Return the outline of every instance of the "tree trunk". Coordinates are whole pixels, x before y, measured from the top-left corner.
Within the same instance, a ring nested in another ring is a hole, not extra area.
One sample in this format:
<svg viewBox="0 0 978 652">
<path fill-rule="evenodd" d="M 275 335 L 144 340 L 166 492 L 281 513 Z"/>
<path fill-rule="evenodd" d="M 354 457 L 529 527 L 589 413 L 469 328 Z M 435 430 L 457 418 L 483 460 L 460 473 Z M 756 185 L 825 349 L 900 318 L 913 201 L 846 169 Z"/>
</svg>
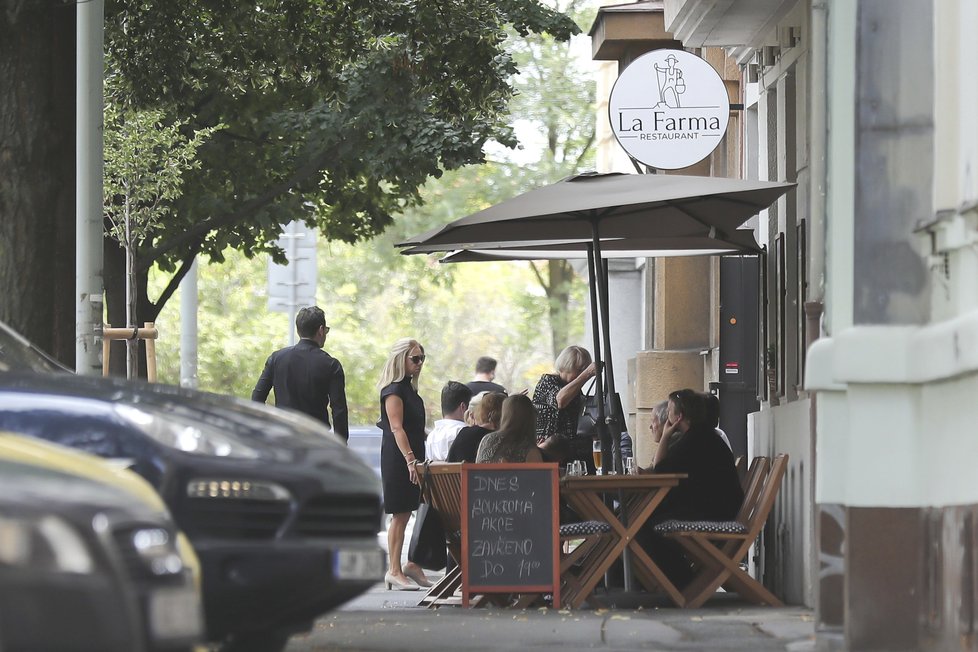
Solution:
<svg viewBox="0 0 978 652">
<path fill-rule="evenodd" d="M 106 235 L 103 242 L 105 301 L 107 312 L 107 325 L 118 327 L 126 326 L 126 314 L 127 310 L 126 287 L 127 280 L 125 248 L 117 241 Z M 136 271 L 136 313 L 140 328 L 146 322 L 155 322 L 163 306 L 150 301 L 148 294 L 148 271 Z M 114 342 L 112 346 L 110 358 L 110 374 L 126 377 L 127 373 L 126 358 L 126 349 L 123 342 Z M 145 343 L 140 341 L 137 358 L 138 366 L 138 377 L 146 378 Z M 140 268 L 136 260 L 136 269 Z"/>
<path fill-rule="evenodd" d="M 74 368 L 75 356 L 75 201 L 75 5 L 48 0 L 5 0 L 0 17 L 0 196 L 0 318 L 68 366 Z"/>
<path fill-rule="evenodd" d="M 553 354 L 554 358 L 569 344 L 570 324 L 569 306 L 571 283 L 574 277 L 574 272 L 570 264 L 563 260 L 549 260 L 548 265 L 549 284 L 546 290 L 548 300 L 549 318 L 551 329 Z"/>
</svg>

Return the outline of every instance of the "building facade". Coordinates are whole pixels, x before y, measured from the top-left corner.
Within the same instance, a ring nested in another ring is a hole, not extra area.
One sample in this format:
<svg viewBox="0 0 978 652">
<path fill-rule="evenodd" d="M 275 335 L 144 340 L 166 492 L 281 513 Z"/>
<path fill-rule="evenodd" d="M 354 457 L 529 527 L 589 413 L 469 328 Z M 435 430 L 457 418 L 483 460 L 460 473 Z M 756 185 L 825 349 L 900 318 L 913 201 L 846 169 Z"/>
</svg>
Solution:
<svg viewBox="0 0 978 652">
<path fill-rule="evenodd" d="M 749 265 L 741 270 L 758 296 L 756 305 L 746 300 L 735 316 L 721 299 L 722 285 L 730 280 L 717 258 L 665 258 L 635 262 L 642 275 L 641 296 L 632 300 L 644 315 L 641 346 L 629 360 L 630 426 L 640 464 L 648 464 L 654 449 L 647 431 L 652 408 L 672 390 L 683 387 L 699 389 L 726 387 L 728 378 L 721 333 L 728 322 L 754 326 L 753 341 L 744 353 L 757 359 L 739 361 L 740 385 L 746 386 L 753 409 L 740 411 L 741 435 L 733 440 L 735 452 L 753 456 L 789 452 L 790 466 L 776 506 L 774 521 L 752 561 L 767 583 L 790 603 L 814 606 L 814 444 L 811 400 L 802 383 L 807 338 L 819 327 L 804 311 L 820 305 L 808 297 L 809 153 L 806 120 L 808 52 L 802 35 L 807 23 L 807 7 L 778 8 L 785 23 L 795 25 L 782 50 L 761 49 L 764 60 L 746 45 L 731 48 L 728 39 L 702 38 L 723 30 L 703 24 L 720 11 L 687 3 L 671 14 L 668 0 L 647 0 L 603 7 L 591 31 L 594 59 L 609 61 L 614 76 L 642 53 L 661 48 L 690 50 L 707 60 L 722 77 L 732 107 L 726 137 L 708 159 L 675 173 L 796 182 L 798 187 L 750 222 L 758 241 L 772 254 L 761 258 L 759 274 Z M 648 171 L 624 159 L 609 133 L 600 143 L 615 171 Z M 751 18 L 770 20 L 770 2 L 748 13 Z M 608 96 L 610 82 L 598 87 L 599 103 Z M 731 401 L 721 389 L 721 405 Z"/>
<path fill-rule="evenodd" d="M 758 374 L 760 408 L 747 419 L 751 454 L 790 453 L 792 462 L 757 560 L 763 580 L 788 602 L 815 608 L 819 649 L 978 649 L 978 474 L 974 473 L 978 384 L 978 126 L 973 118 L 978 104 L 978 3 L 970 0 L 647 0 L 605 7 L 592 30 L 596 57 L 616 60 L 620 68 L 636 55 L 657 47 L 681 47 L 705 57 L 722 73 L 736 105 L 723 150 L 691 173 L 795 182 L 798 187 L 760 215 L 753 228 L 767 252 L 762 266 Z M 717 380 L 718 266 L 690 261 L 642 261 L 643 341 L 630 363 L 631 413 L 640 451 L 648 403 L 672 388 Z M 700 332 L 677 332 L 676 314 L 694 317 Z"/>
</svg>

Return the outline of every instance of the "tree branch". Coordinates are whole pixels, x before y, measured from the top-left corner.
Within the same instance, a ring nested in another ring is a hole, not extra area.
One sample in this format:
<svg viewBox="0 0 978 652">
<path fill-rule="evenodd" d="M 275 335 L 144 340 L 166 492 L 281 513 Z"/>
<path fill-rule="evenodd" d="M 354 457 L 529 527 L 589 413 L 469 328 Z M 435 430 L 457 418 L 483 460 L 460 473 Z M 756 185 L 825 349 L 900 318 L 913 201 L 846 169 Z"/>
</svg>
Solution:
<svg viewBox="0 0 978 652">
<path fill-rule="evenodd" d="M 289 191 L 299 183 L 320 172 L 333 155 L 333 147 L 301 166 L 291 177 L 272 186 L 254 198 L 245 202 L 235 211 L 199 223 L 180 234 L 143 253 L 137 271 L 144 272 L 163 254 L 191 242 L 197 241 L 202 242 L 211 231 L 243 221 L 253 216 L 279 196 Z"/>
<path fill-rule="evenodd" d="M 551 295 L 551 288 L 543 278 L 541 274 L 534 261 L 528 261 L 539 283 L 545 292 L 548 297 Z"/>
<path fill-rule="evenodd" d="M 582 161 L 590 150 L 596 136 L 594 128 L 592 129 L 586 141 L 582 147 L 575 161 L 574 166 L 575 169 L 579 169 Z"/>
<path fill-rule="evenodd" d="M 187 256 L 182 259 L 180 267 L 177 270 L 171 277 L 167 285 L 154 303 L 154 306 L 162 306 L 171 298 L 190 269 L 196 257 L 199 253 L 203 242 L 202 238 L 191 249 Z"/>
</svg>

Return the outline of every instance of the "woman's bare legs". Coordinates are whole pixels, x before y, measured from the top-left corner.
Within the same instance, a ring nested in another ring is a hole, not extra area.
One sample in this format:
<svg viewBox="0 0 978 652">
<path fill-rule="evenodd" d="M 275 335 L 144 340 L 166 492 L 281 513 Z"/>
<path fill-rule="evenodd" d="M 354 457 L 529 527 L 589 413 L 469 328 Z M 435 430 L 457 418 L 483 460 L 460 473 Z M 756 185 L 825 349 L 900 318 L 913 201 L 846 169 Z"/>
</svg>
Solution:
<svg viewBox="0 0 978 652">
<path fill-rule="evenodd" d="M 410 580 L 422 587 L 427 587 L 431 585 L 422 568 L 418 564 L 409 561 L 402 566 L 401 559 L 407 523 L 411 517 L 411 512 L 392 514 L 391 524 L 388 529 L 388 546 L 390 562 L 389 576 L 405 584 Z"/>
<path fill-rule="evenodd" d="M 388 531 L 389 569 L 389 574 L 403 583 L 407 583 L 409 580 L 404 574 L 401 564 L 401 559 L 404 541 L 406 526 L 411 516 L 411 512 L 391 514 L 391 521 Z"/>
</svg>

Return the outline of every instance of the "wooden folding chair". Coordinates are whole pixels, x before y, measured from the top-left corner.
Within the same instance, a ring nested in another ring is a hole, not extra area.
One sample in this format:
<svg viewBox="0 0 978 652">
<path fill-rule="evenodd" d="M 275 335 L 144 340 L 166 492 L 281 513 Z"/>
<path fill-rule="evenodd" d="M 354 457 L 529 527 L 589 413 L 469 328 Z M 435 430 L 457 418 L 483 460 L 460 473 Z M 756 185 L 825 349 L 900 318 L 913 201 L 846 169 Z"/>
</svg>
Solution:
<svg viewBox="0 0 978 652">
<path fill-rule="evenodd" d="M 559 526 L 560 554 L 559 570 L 561 586 L 560 592 L 562 605 L 568 608 L 578 608 L 588 596 L 583 593 L 576 565 L 594 551 L 598 545 L 607 541 L 612 530 L 610 525 L 603 521 L 582 521 Z M 512 606 L 519 608 L 528 608 L 539 602 L 540 594 L 528 594 L 519 596 Z M 563 552 L 565 545 L 577 541 L 577 546 L 567 552 Z"/>
<path fill-rule="evenodd" d="M 605 543 L 610 539 L 611 527 L 606 521 L 583 521 L 560 526 L 561 555 L 560 562 L 561 594 L 563 604 L 570 608 L 575 608 L 581 605 L 588 596 L 582 593 L 577 564 L 582 561 L 601 544 Z M 577 545 L 566 553 L 562 552 L 567 543 L 579 541 Z"/>
<path fill-rule="evenodd" d="M 749 469 L 745 470 L 742 482 L 744 497 L 741 507 L 735 520 L 745 524 L 750 517 L 751 512 L 759 497 L 770 468 L 770 458 L 763 456 L 759 456 L 752 459 Z"/>
<path fill-rule="evenodd" d="M 456 592 L 461 586 L 462 581 L 461 570 L 461 463 L 429 463 L 421 472 L 424 494 L 430 505 L 439 515 L 444 529 L 449 553 L 455 560 L 456 566 L 426 592 L 417 605 L 432 608 L 447 604 L 461 604 L 461 597 L 456 597 Z"/>
<path fill-rule="evenodd" d="M 742 489 L 746 491 L 747 485 L 747 476 L 748 470 L 747 461 L 747 457 L 743 455 L 735 457 L 735 465 Z"/>
<path fill-rule="evenodd" d="M 762 531 L 775 500 L 788 463 L 788 455 L 777 455 L 768 472 L 766 458 L 756 458 L 748 475 L 748 486 L 740 512 L 735 521 L 687 521 L 669 520 L 655 527 L 655 531 L 679 542 L 696 564 L 698 569 L 695 578 L 683 592 L 686 607 L 695 608 L 703 605 L 722 584 L 752 602 L 774 606 L 783 606 L 782 602 L 741 567 L 753 544 Z"/>
</svg>

